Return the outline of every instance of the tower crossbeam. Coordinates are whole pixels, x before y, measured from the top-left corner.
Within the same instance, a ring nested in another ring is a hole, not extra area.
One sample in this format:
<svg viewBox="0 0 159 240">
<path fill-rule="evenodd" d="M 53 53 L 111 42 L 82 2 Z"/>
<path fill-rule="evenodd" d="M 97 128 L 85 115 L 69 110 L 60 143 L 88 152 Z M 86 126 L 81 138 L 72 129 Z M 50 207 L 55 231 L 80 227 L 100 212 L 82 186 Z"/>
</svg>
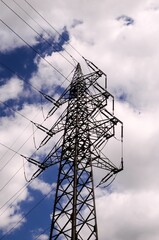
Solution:
<svg viewBox="0 0 159 240">
<path fill-rule="evenodd" d="M 32 158 L 25 158 L 30 162 L 36 165 L 39 169 L 34 173 L 33 178 L 37 177 L 45 169 L 53 165 L 58 164 L 59 166 L 56 191 L 54 203 L 49 240 L 66 240 L 98 240 L 98 235 L 94 187 L 93 168 L 97 168 L 106 171 L 105 175 L 99 183 L 98 186 L 106 183 L 111 178 L 119 172 L 123 170 L 123 159 L 121 156 L 121 162 L 119 167 L 110 161 L 102 152 L 105 143 L 111 138 L 115 136 L 115 129 L 117 124 L 121 124 L 121 142 L 123 137 L 123 126 L 121 121 L 114 116 L 114 98 L 107 90 L 99 84 L 98 79 L 104 76 L 106 88 L 107 84 L 107 79 L 106 75 L 87 59 L 86 61 L 92 72 L 85 75 L 82 72 L 80 64 L 77 65 L 72 81 L 57 101 L 51 100 L 54 104 L 53 108 L 49 111 L 47 118 L 51 117 L 62 105 L 67 104 L 66 108 L 49 130 L 41 124 L 34 123 L 37 128 L 46 133 L 46 137 L 42 141 L 39 147 L 44 146 L 50 139 L 59 134 L 59 139 L 41 163 Z M 111 110 L 107 110 L 108 100 L 111 106 Z"/>
</svg>

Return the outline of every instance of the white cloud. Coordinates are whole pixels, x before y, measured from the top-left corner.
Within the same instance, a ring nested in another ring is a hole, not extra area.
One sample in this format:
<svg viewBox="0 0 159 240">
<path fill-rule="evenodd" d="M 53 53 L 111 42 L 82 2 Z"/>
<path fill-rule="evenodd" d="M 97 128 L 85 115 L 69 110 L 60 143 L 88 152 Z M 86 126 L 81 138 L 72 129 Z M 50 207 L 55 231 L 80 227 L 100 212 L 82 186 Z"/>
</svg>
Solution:
<svg viewBox="0 0 159 240">
<path fill-rule="evenodd" d="M 5 84 L 1 86 L 0 91 L 0 101 L 6 101 L 10 99 L 14 99 L 18 97 L 22 92 L 23 88 L 23 82 L 17 78 L 15 77 L 12 78 Z"/>
<path fill-rule="evenodd" d="M 24 159 L 18 154 L 22 154 L 29 157 L 36 150 L 34 146 L 33 139 L 33 131 L 32 124 L 30 123 L 24 118 L 17 114 L 14 116 L 0 118 L 0 143 L 4 144 L 15 151 L 14 153 L 0 144 L 0 151 L 1 155 L 0 160 L 0 172 L 1 176 L 0 187 L 1 194 L 0 195 L 0 228 L 5 232 L 9 230 L 13 227 L 15 229 L 22 225 L 25 221 L 25 216 L 22 220 L 23 215 L 22 213 L 23 211 L 20 207 L 20 203 L 24 201 L 30 201 L 31 197 L 24 177 L 24 172 L 29 180 L 32 175 L 37 169 L 32 165 L 27 164 L 26 159 Z M 29 119 L 34 120 L 37 118 L 42 122 L 42 116 L 41 111 L 38 107 L 26 105 L 19 113 L 25 116 Z M 39 180 L 33 183 L 33 188 L 40 190 L 40 186 L 43 194 L 47 194 L 51 187 L 50 185 Z M 20 220 L 19 224 L 16 223 Z M 41 136 L 39 131 L 39 137 Z"/>
<path fill-rule="evenodd" d="M 41 193 L 45 195 L 50 193 L 50 195 L 52 190 L 53 192 L 53 186 L 52 186 L 49 184 L 37 178 L 38 179 L 36 179 L 32 182 L 31 187 L 32 189 L 40 191 Z"/>
<path fill-rule="evenodd" d="M 158 226 L 159 216 L 159 212 L 158 205 L 159 195 L 158 191 L 152 192 L 154 191 L 141 191 L 140 193 L 130 192 L 119 193 L 117 192 L 106 194 L 102 196 L 97 199 L 97 205 L 99 228 L 99 238 L 103 240 L 111 239 L 120 240 L 134 239 L 138 240 L 143 239 L 150 240 L 148 239 L 157 240 L 159 233 Z"/>
<path fill-rule="evenodd" d="M 39 237 L 37 238 L 40 240 L 47 240 L 48 239 L 48 235 L 44 234 Z"/>
<path fill-rule="evenodd" d="M 104 0 L 97 3 L 97 1 L 57 1 L 53 2 L 49 0 L 45 1 L 38 1 L 38 7 L 35 0 L 31 3 L 58 29 L 62 29 L 65 24 L 70 32 L 70 42 L 82 55 L 91 60 L 108 75 L 108 89 L 114 94 L 119 97 L 122 93 L 126 94 L 126 102 L 116 102 L 116 116 L 124 122 L 124 158 L 125 160 L 124 171 L 120 173 L 112 187 L 113 193 L 109 194 L 105 193 L 97 198 L 97 211 L 99 226 L 99 235 L 103 240 L 112 238 L 115 240 L 125 239 L 148 240 L 157 240 L 159 235 L 157 225 L 159 219 L 158 200 L 158 186 L 159 182 L 158 173 L 158 145 L 159 129 L 158 124 L 159 112 L 157 103 L 159 99 L 158 89 L 159 85 L 158 76 L 158 65 L 159 53 L 158 49 L 159 35 L 159 28 L 158 24 L 159 18 L 158 1 L 128 1 L 124 0 L 120 1 L 108 1 Z M 42 61 L 38 61 L 38 72 L 32 76 L 31 82 L 40 88 L 46 85 L 50 87 L 52 93 L 53 86 L 60 83 L 62 78 L 50 67 Z M 1 135 L 4 142 L 9 145 L 14 141 L 11 136 L 23 129 L 25 124 L 19 118 L 13 119 L 6 119 L 1 119 Z M 3 19 L 12 26 L 30 42 L 35 43 L 35 34 L 28 29 L 24 29 L 24 25 L 15 19 L 1 3 L 2 14 Z M 1 51 L 8 49 L 12 49 L 23 44 L 3 26 L 0 31 L 1 41 Z M 2 86 L 0 91 L 3 101 L 17 97 L 22 90 L 19 84 L 19 80 L 11 79 L 7 86 Z M 45 57 L 66 76 L 72 70 L 71 66 L 58 53 Z M 24 182 L 22 175 L 14 181 L 16 187 L 5 191 L 6 198 L 9 198 Z M 115 20 L 123 14 L 134 19 L 134 25 L 124 26 L 122 22 Z M 20 166 L 16 161 L 17 166 L 13 164 L 9 166 L 14 167 L 1 176 L 4 184 L 13 172 L 14 168 Z M 36 108 L 32 106 L 25 108 L 21 111 L 31 118 Z M 82 62 L 79 55 L 66 43 L 65 47 L 72 55 Z M 26 9 L 46 28 L 46 24 L 25 4 Z M 33 142 L 31 142 L 23 149 L 24 153 L 31 153 L 33 149 Z M 21 141 L 23 142 L 32 132 L 30 127 L 28 132 L 24 134 Z M 81 24 L 71 27 L 76 18 Z M 19 201 L 26 199 L 28 195 L 26 191 Z M 10 217 L 6 217 L 6 225 L 12 221 Z M 45 186 L 45 183 L 40 182 L 40 186 Z M 4 203 L 5 199 L 1 199 L 1 204 Z M 50 186 L 46 185 L 46 189 L 49 190 Z M 5 214 L 10 216 L 10 211 Z M 40 116 L 37 120 L 42 120 Z M 39 184 L 35 184 L 36 189 Z M 68 85 L 65 81 L 64 86 Z M 51 27 L 48 28 L 51 33 Z M 30 175 L 30 167 L 28 170 Z M 18 148 L 18 141 L 16 145 Z M 8 152 L 8 159 L 10 155 Z"/>
<path fill-rule="evenodd" d="M 29 19 L 27 15 L 16 6 L 13 1 L 8 0 L 3 3 L 2 1 L 0 2 L 1 14 L 1 19 L 0 23 L 1 27 L 0 34 L 2 40 L 1 42 L 0 51 L 4 52 L 7 51 L 15 49 L 17 47 L 25 46 L 26 44 L 23 42 L 25 41 L 32 45 L 36 44 L 37 42 L 36 37 L 36 33 L 33 31 L 13 12 L 14 10 L 21 17 L 29 24 L 31 20 Z M 29 8 L 23 4 L 23 8 L 26 10 Z M 16 34 L 20 36 L 21 36 L 21 40 Z M 13 9 L 13 10 L 12 12 L 9 8 Z M 9 7 L 5 6 L 8 5 Z"/>
<path fill-rule="evenodd" d="M 48 240 L 48 235 L 44 234 L 40 234 L 42 235 L 38 236 L 38 239 L 41 240 Z M 34 239 L 37 239 L 37 237 L 36 235 Z"/>
</svg>

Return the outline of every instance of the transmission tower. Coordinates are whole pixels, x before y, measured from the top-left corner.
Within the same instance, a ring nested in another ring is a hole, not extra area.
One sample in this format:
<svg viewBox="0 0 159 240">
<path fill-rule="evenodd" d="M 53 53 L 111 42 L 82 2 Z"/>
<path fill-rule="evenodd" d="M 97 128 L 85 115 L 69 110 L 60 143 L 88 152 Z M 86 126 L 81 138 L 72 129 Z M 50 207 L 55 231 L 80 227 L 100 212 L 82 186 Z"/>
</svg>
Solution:
<svg viewBox="0 0 159 240">
<path fill-rule="evenodd" d="M 77 65 L 74 75 L 70 84 L 61 96 L 57 101 L 46 95 L 44 96 L 54 103 L 54 107 L 50 110 L 47 117 L 52 116 L 61 105 L 66 105 L 66 108 L 50 129 L 36 123 L 34 123 L 36 126 L 47 134 L 39 146 L 41 147 L 46 144 L 52 137 L 56 137 L 57 134 L 61 134 L 57 142 L 41 164 L 32 158 L 27 158 L 28 161 L 40 167 L 35 173 L 32 178 L 36 177 L 47 168 L 55 164 L 59 164 L 59 168 L 55 198 L 49 240 L 62 240 L 66 239 L 77 240 L 98 240 L 98 235 L 95 200 L 93 172 L 93 168 L 99 168 L 107 172 L 97 186 L 104 184 L 123 169 L 123 160 L 122 156 L 119 167 L 117 167 L 101 152 L 106 141 L 115 136 L 115 128 L 118 123 L 121 124 L 121 142 L 123 137 L 123 126 L 121 121 L 114 116 L 114 97 L 106 90 L 107 80 L 106 75 L 92 63 L 85 59 L 91 73 L 83 75 L 80 64 Z M 108 99 L 112 98 L 112 112 L 107 110 Z M 105 87 L 102 87 L 99 83 L 99 79 L 104 77 Z"/>
</svg>

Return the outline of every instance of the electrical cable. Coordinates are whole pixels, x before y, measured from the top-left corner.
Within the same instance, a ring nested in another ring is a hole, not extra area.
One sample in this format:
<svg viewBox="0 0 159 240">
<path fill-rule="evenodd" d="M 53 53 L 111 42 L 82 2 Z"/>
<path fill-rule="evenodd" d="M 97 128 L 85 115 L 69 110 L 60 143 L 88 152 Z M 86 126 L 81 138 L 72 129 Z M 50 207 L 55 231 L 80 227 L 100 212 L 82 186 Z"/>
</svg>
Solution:
<svg viewBox="0 0 159 240">
<path fill-rule="evenodd" d="M 41 26 L 26 10 L 25 12 L 25 9 L 21 6 L 14 0 L 13 1 L 26 15 L 30 17 L 30 19 L 32 19 L 43 31 L 44 32 L 50 37 L 52 37 L 52 35 Z M 63 48 L 61 49 L 66 52 L 70 57 L 72 60 L 73 58 L 74 63 L 77 64 L 78 63 L 76 59 L 64 48 L 57 42 L 56 44 L 60 45 L 58 46 Z"/>
<path fill-rule="evenodd" d="M 44 121 L 46 118 L 44 115 L 44 110 L 42 101 L 43 101 L 42 97 L 41 95 L 41 100 L 40 105 L 41 103 L 41 108 L 43 119 Z"/>
<path fill-rule="evenodd" d="M 115 174 L 114 178 L 109 182 L 111 183 L 109 183 L 105 186 L 102 187 L 105 188 L 106 188 L 110 186 L 115 180 L 117 176 L 117 174 Z"/>
<path fill-rule="evenodd" d="M 25 79 L 12 69 L 8 66 L 0 61 L 0 65 L 1 65 L 9 71 L 13 73 L 15 75 L 20 79 L 23 80 L 26 84 L 30 86 L 41 95 L 43 95 L 43 94 L 39 89 L 34 86 L 29 82 L 25 80 Z"/>
<path fill-rule="evenodd" d="M 35 208 L 32 208 L 31 211 L 30 211 L 22 217 L 21 221 L 17 223 L 14 227 L 13 227 L 8 231 L 11 232 L 15 227 L 16 229 L 16 227 L 24 218 L 25 217 L 29 215 L 32 210 L 33 209 Z M 3 235 L 1 239 L 5 237 Z M 38 203 L 38 205 L 39 205 L 39 204 Z M 8 235 L 8 232 L 7 233 Z"/>
<path fill-rule="evenodd" d="M 47 227 L 47 228 L 43 230 L 44 231 L 35 237 L 34 236 L 34 240 L 40 239 L 38 238 L 41 237 L 45 232 L 46 234 L 46 230 L 47 232 L 50 228 L 51 227 Z"/>
<path fill-rule="evenodd" d="M 0 170 L 1 171 L 6 167 L 16 154 L 20 156 L 21 156 L 23 155 L 19 153 L 19 150 L 23 149 L 22 148 L 26 143 L 32 136 L 33 134 L 32 135 L 28 137 L 26 141 L 19 147 L 17 151 L 14 150 L 2 143 L 0 143 L 0 145 L 4 147 L 13 152 L 14 152 L 13 157 L 12 155 L 11 159 L 8 160 L 5 164 Z M 37 150 L 36 151 L 31 155 L 35 154 L 35 153 Z M 34 130 L 37 131 L 37 130 L 38 129 Z"/>
<path fill-rule="evenodd" d="M 36 129 L 30 137 L 29 135 L 29 137 L 20 148 L 16 151 L 12 149 L 13 148 L 7 146 L 4 144 L 0 143 L 0 145 L 1 145 L 11 151 L 15 153 L 14 154 L 11 158 L 11 159 L 8 160 L 5 164 L 0 170 L 1 171 L 6 167 L 16 154 L 20 154 L 18 155 L 22 156 L 19 152 L 19 151 L 26 143 L 30 138 L 31 137 L 33 136 L 34 139 L 34 133 L 38 130 Z M 31 122 L 32 124 L 32 121 L 24 116 L 25 115 L 21 114 L 18 112 L 12 109 L 6 104 L 0 101 L 2 103 L 6 106 L 10 108 L 11 110 L 16 112 L 17 113 L 21 116 L 25 118 Z M 13 177 L 12 176 L 10 180 L 8 180 L 8 184 L 10 182 Z M 31 155 L 36 154 L 34 153 L 38 150 L 36 148 L 36 151 Z M 4 188 L 6 186 L 5 184 Z M 45 120 L 42 122 L 43 123 Z"/>
<path fill-rule="evenodd" d="M 30 86 L 42 96 L 49 101 L 53 102 L 52 103 L 57 101 L 51 97 L 49 95 L 49 98 L 44 97 L 47 96 L 47 95 L 36 87 L 31 84 L 31 83 L 26 81 L 23 77 L 18 74 L 12 69 L 5 64 L 0 61 L 0 65 L 1 65 L 9 71 L 16 75 L 16 76 L 22 80 L 28 85 Z M 77 67 L 74 67 L 70 72 L 68 75 L 63 81 L 60 85 L 58 85 L 56 90 L 57 90 L 63 86 L 63 85 L 66 81 L 66 80 L 70 81 L 68 79 L 72 73 L 75 69 Z M 50 99 L 52 99 L 52 101 L 48 99 L 52 98 Z"/>
<path fill-rule="evenodd" d="M 16 224 L 7 231 L 0 239 L 1 240 L 3 239 L 17 227 L 19 223 L 21 223 L 23 219 L 25 219 L 28 215 L 32 213 L 32 211 L 38 207 L 50 194 L 51 192 L 55 190 L 55 187 L 53 187 L 48 193 L 35 204 L 29 211 L 22 216 L 18 222 L 16 222 Z"/>
<path fill-rule="evenodd" d="M 30 122 L 27 126 L 26 129 L 28 128 L 30 123 L 32 123 L 32 121 L 28 118 L 18 111 L 10 107 L 8 104 L 1 101 L 0 102 L 1 103 L 12 111 L 24 118 Z M 40 93 L 42 95 L 43 95 L 42 92 L 41 92 L 36 88 L 34 86 L 27 82 L 27 84 L 28 84 L 34 89 Z M 11 69 L 9 68 L 5 65 L 0 62 L 0 64 L 4 66 L 10 71 L 14 73 L 16 73 Z M 6 147 L 10 150 L 16 153 L 17 152 L 12 149 L 6 146 L 4 147 Z M 0 158 L 0 162 L 2 159 L 2 158 L 4 155 Z M 23 79 L 24 80 L 21 76 L 17 75 L 19 77 Z M 19 137 L 15 140 L 17 141 L 17 140 Z M 25 131 L 24 129 L 23 133 Z M 42 122 L 43 123 L 45 120 Z M 21 133 L 20 136 L 22 135 Z M 14 142 L 15 144 L 15 141 Z"/>
<path fill-rule="evenodd" d="M 10 147 L 11 149 L 20 137 L 21 137 L 28 127 L 29 127 L 30 124 L 30 122 L 20 134 L 14 141 L 12 145 Z M 0 161 L 1 162 L 4 157 L 8 152 L 8 150 L 11 150 L 9 149 L 1 156 Z"/>
<path fill-rule="evenodd" d="M 22 155 L 18 153 L 20 152 L 18 151 L 16 151 L 12 149 L 12 148 L 17 141 L 23 134 L 29 126 L 30 125 L 30 121 L 29 123 L 17 138 L 16 138 L 11 146 L 12 147 L 9 147 L 4 144 L 0 143 L 0 145 L 1 145 L 11 151 L 15 153 L 14 154 L 5 164 L 0 170 L 1 171 L 9 164 L 16 154 L 19 154 L 20 156 Z M 19 171 L 21 168 L 8 180 L 8 181 L 2 188 L 0 191 L 7 186 L 10 181 L 11 183 L 11 181 Z M 2 157 L 1 155 L 0 161 L 2 161 L 3 157 L 8 153 L 8 151 L 4 153 Z M 33 137 L 34 132 L 29 138 L 28 140 L 27 138 L 27 141 L 25 141 L 25 142 L 21 147 L 19 150 L 20 150 L 30 138 L 32 135 Z M 36 115 L 39 115 L 39 112 L 38 114 L 36 114 L 34 118 L 38 116 Z M 36 128 L 35 133 L 37 130 Z"/>
<path fill-rule="evenodd" d="M 6 103 L 0 100 L 0 103 L 7 107 L 9 109 L 13 112 L 14 112 L 19 115 L 25 119 L 30 122 L 33 122 L 31 120 L 18 111 L 12 108 Z"/>
<path fill-rule="evenodd" d="M 26 15 L 30 17 L 30 20 L 31 18 L 33 22 L 34 21 L 42 30 L 44 32 L 50 37 L 52 38 L 52 35 L 41 26 L 28 12 L 22 7 L 14 0 L 13 1 Z M 75 64 L 78 63 L 76 59 L 71 55 L 70 54 L 65 48 L 63 48 L 57 41 L 57 44 L 61 47 L 62 47 L 62 50 L 66 52 L 66 53 L 70 56 L 71 60 L 72 58 Z"/>
<path fill-rule="evenodd" d="M 14 174 L 7 182 L 0 190 L 0 193 L 12 180 L 20 171 L 23 167 L 23 166 L 19 168 Z"/>
<path fill-rule="evenodd" d="M 17 151 L 13 150 L 12 148 L 5 145 L 6 144 L 0 143 L 1 147 L 2 146 L 13 152 L 14 152 L 13 156 L 10 158 L 0 170 L 1 171 L 7 166 L 17 153 L 18 155 L 23 157 L 24 156 L 20 154 L 19 151 L 26 143 L 30 138 L 31 137 L 33 136 L 34 138 L 34 133 L 38 130 L 36 129 L 30 137 L 29 135 L 29 137 Z M 22 170 L 22 166 L 8 181 L 2 188 L 0 191 L 4 189 L 11 181 L 16 175 L 20 170 L 21 168 Z M 32 155 L 36 153 L 38 149 L 36 149 Z M 24 173 L 24 175 L 27 182 L 28 182 L 27 178 L 26 177 Z M 43 123 L 45 121 L 44 119 Z M 24 165 L 23 166 L 24 168 Z"/>
<path fill-rule="evenodd" d="M 1 216 L 5 213 L 7 209 L 11 207 L 12 205 L 18 198 L 23 192 L 31 183 L 32 182 L 28 183 L 27 183 L 22 187 L 11 197 L 9 197 L 11 198 L 7 200 L 0 208 L 0 210 L 4 208 L 16 195 L 16 198 L 6 207 L 4 211 L 0 213 L 0 217 Z"/>
<path fill-rule="evenodd" d="M 0 101 L 3 104 L 8 107 L 13 111 L 15 112 L 29 121 L 29 123 L 17 138 L 16 138 L 11 146 L 11 147 L 9 147 L 1 143 L 0 144 L 1 145 L 8 149 L 9 150 L 13 152 L 14 152 L 14 154 L 6 163 L 0 170 L 1 172 L 4 169 L 13 158 L 16 154 L 17 154 L 19 153 L 12 149 L 12 147 L 17 141 L 23 134 L 29 126 L 31 122 L 32 125 L 32 121 L 24 116 L 24 115 L 13 109 L 8 106 L 7 104 Z M 37 128 L 30 137 L 29 135 L 29 137 L 19 149 L 18 152 L 26 143 L 34 134 L 37 130 Z M 3 157 L 7 154 L 8 151 L 4 153 L 2 157 L 1 155 L 0 161 L 2 161 Z M 38 116 L 39 114 L 40 113 L 36 114 L 34 118 Z M 42 122 L 43 123 L 45 120 Z"/>
<path fill-rule="evenodd" d="M 53 30 L 65 41 L 67 40 L 61 35 L 59 31 L 57 31 L 57 29 L 50 24 L 39 12 L 35 9 L 36 8 L 32 6 L 34 5 L 31 5 L 27 0 L 23 0 L 39 15 Z M 68 43 L 75 52 L 78 53 L 79 56 L 83 58 L 82 54 L 75 48 L 72 44 Z"/>
<path fill-rule="evenodd" d="M 33 134 L 33 141 L 35 149 L 38 149 L 36 145 L 35 137 L 34 132 L 34 124 L 32 122 Z"/>
<path fill-rule="evenodd" d="M 9 9 L 20 19 L 31 29 L 33 30 L 31 31 L 33 31 L 43 40 L 56 51 L 55 47 L 46 39 L 38 32 L 29 24 L 15 11 L 8 5 L 2 0 L 0 1 Z M 58 52 L 64 59 L 65 57 L 65 60 L 69 62 L 72 66 L 74 66 L 65 56 L 64 57 L 62 53 Z"/>
<path fill-rule="evenodd" d="M 6 206 L 8 202 L 9 203 L 11 199 L 13 199 L 18 193 L 18 195 L 9 205 L 0 215 L 1 216 L 17 199 L 28 186 L 31 185 L 32 181 L 28 181 L 26 180 L 27 183 L 14 194 L 11 198 L 7 200 L 7 202 L 0 207 L 0 210 L 5 207 L 5 204 Z M 22 168 L 21 166 L 20 168 L 12 178 L 7 183 L 3 188 L 5 188 L 13 178 Z M 23 159 L 23 167 L 24 169 L 24 165 L 28 162 L 26 161 L 24 164 L 24 157 Z M 26 176 L 25 173 L 25 168 L 24 171 L 24 176 Z"/>
<path fill-rule="evenodd" d="M 20 155 L 21 157 L 21 154 L 17 151 L 14 150 L 2 143 L 0 143 L 0 145 L 15 153 L 16 154 Z"/>
<path fill-rule="evenodd" d="M 65 79 L 67 78 L 55 67 L 44 57 L 38 52 L 40 51 L 38 51 L 33 47 L 25 40 L 16 32 L 7 24 L 1 19 L 0 20 L 2 23 L 3 24 L 12 32 L 20 39 L 31 49 L 42 59 L 51 67 L 59 74 Z M 67 80 L 69 81 L 68 78 Z"/>
<path fill-rule="evenodd" d="M 14 150 L 10 147 L 9 147 L 2 143 L 0 143 L 0 145 L 4 147 L 13 152 L 14 152 L 14 154 L 11 158 L 11 159 L 8 160 L 5 164 L 0 170 L 1 171 L 4 169 L 13 158 L 16 154 L 20 155 L 21 156 L 23 155 L 19 153 L 19 151 L 26 143 L 33 135 L 38 129 L 37 128 L 34 132 L 34 133 L 31 134 L 27 139 L 21 146 L 20 149 L 19 147 L 17 151 Z M 32 155 L 36 153 L 37 149 L 35 152 L 34 150 L 34 153 Z M 29 120 L 31 123 L 33 122 Z M 43 123 L 45 120 L 42 122 Z"/>
</svg>

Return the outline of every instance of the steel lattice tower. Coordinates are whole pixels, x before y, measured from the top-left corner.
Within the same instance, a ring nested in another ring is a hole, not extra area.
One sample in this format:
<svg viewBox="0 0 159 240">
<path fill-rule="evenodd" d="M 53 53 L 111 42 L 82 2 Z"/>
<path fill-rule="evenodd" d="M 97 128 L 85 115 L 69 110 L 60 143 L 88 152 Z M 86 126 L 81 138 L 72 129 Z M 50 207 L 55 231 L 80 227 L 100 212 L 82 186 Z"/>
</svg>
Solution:
<svg viewBox="0 0 159 240">
<path fill-rule="evenodd" d="M 69 95 L 69 100 L 67 110 L 66 120 L 64 132 L 62 149 L 57 187 L 55 200 L 55 204 L 52 223 L 50 239 L 83 239 L 84 234 L 87 234 L 85 239 L 98 239 L 94 198 L 93 175 L 92 170 L 91 147 L 89 128 L 88 95 L 87 85 L 85 80 L 81 71 L 80 65 L 78 65 L 71 84 Z M 83 213 L 86 209 L 87 211 L 83 217 Z M 60 222 L 62 217 L 64 222 L 60 223 Z"/>
<path fill-rule="evenodd" d="M 112 95 L 103 87 L 98 83 L 98 78 L 104 77 L 106 83 L 106 75 L 92 63 L 86 60 L 86 62 L 91 70 L 91 73 L 83 75 L 80 64 L 77 65 L 73 78 L 70 84 L 58 100 L 54 102 L 54 106 L 50 111 L 48 116 L 52 116 L 60 105 L 67 104 L 67 107 L 49 131 L 43 126 L 34 123 L 36 126 L 47 133 L 46 137 L 42 142 L 40 146 L 42 146 L 48 142 L 50 138 L 56 136 L 56 134 L 63 131 L 62 135 L 53 148 L 42 163 L 27 157 L 28 161 L 38 165 L 39 169 L 34 175 L 33 178 L 40 174 L 46 168 L 57 163 L 59 164 L 59 168 L 54 206 L 50 233 L 49 240 L 62 240 L 66 239 L 77 240 L 98 240 L 98 235 L 96 213 L 93 174 L 93 166 L 107 171 L 106 176 L 100 181 L 99 185 L 103 184 L 114 175 L 123 169 L 123 161 L 122 156 L 120 166 L 116 167 L 101 151 L 103 144 L 109 139 L 115 135 L 115 126 L 119 123 L 123 126 L 121 121 L 115 117 L 113 112 L 114 106 L 114 101 L 112 101 L 112 113 L 107 110 L 108 97 L 114 99 Z M 121 131 L 121 139 L 123 136 L 122 129 Z M 44 96 L 50 100 L 50 97 Z"/>
</svg>

